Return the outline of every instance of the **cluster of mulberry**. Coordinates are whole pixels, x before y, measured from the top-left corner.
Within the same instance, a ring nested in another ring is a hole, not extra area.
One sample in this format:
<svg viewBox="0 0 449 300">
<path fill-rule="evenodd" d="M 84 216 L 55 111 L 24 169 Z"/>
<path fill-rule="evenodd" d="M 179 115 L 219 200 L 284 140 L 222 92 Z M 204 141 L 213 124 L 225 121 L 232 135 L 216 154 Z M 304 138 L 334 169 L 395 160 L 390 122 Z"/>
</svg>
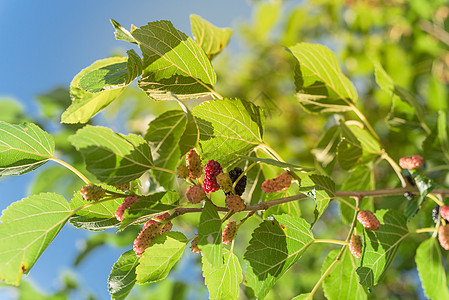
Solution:
<svg viewBox="0 0 449 300">
<path fill-rule="evenodd" d="M 134 241 L 133 245 L 133 249 L 137 257 L 142 257 L 145 250 L 150 244 L 153 239 L 159 235 L 163 233 L 171 230 L 173 225 L 170 221 L 165 224 L 162 223 L 163 220 L 170 216 L 171 214 L 165 213 L 154 218 L 160 221 L 157 221 L 153 219 L 145 223 L 142 230 Z"/>
<path fill-rule="evenodd" d="M 279 175 L 275 178 L 273 179 L 265 180 L 262 184 L 262 190 L 266 193 L 273 193 L 281 191 L 286 189 L 290 187 L 292 180 L 292 176 L 287 172 L 286 172 Z"/>
<path fill-rule="evenodd" d="M 122 221 L 123 219 L 124 212 L 129 208 L 140 199 L 136 196 L 129 196 L 124 199 L 122 204 L 120 204 L 116 210 L 115 215 L 118 221 Z"/>
<path fill-rule="evenodd" d="M 97 201 L 104 197 L 106 194 L 105 190 L 101 187 L 96 185 L 89 185 L 87 186 L 83 186 L 80 191 L 81 194 L 85 201 Z"/>
<path fill-rule="evenodd" d="M 377 218 L 371 211 L 367 210 L 360 210 L 357 215 L 357 219 L 365 228 L 373 231 L 377 231 L 379 229 L 380 225 L 380 224 Z"/>
<path fill-rule="evenodd" d="M 423 159 L 423 157 L 419 155 L 415 155 L 411 156 L 405 157 L 400 158 L 399 163 L 400 167 L 404 169 L 412 170 L 414 169 L 418 169 L 422 167 L 424 162 Z"/>
<path fill-rule="evenodd" d="M 212 160 L 209 160 L 204 167 L 204 173 L 203 188 L 206 193 L 209 193 L 214 192 L 220 189 L 220 187 L 218 183 L 217 182 L 217 178 L 216 178 L 221 172 L 222 174 L 222 168 L 220 164 L 216 161 Z"/>
</svg>

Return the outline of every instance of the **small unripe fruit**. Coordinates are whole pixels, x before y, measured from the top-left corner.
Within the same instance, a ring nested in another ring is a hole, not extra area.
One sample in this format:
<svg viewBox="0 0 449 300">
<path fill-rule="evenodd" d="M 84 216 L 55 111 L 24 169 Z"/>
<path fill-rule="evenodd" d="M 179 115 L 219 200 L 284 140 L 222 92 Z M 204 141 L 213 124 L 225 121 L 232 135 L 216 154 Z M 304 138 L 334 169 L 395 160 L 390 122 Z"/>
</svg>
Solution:
<svg viewBox="0 0 449 300">
<path fill-rule="evenodd" d="M 122 221 L 123 219 L 124 212 L 129 208 L 140 199 L 137 197 L 133 197 L 129 196 L 124 199 L 122 204 L 119 205 L 115 213 L 115 215 L 118 221 Z"/>
<path fill-rule="evenodd" d="M 117 185 L 114 187 L 122 191 L 129 190 L 130 184 L 128 183 L 124 183 L 126 184 Z"/>
<path fill-rule="evenodd" d="M 189 202 L 193 203 L 191 204 L 196 204 L 200 202 L 204 199 L 206 199 L 206 195 L 205 192 L 201 186 L 197 185 L 193 185 L 188 187 L 186 192 L 186 196 Z"/>
<path fill-rule="evenodd" d="M 232 181 L 228 173 L 220 173 L 216 178 L 218 184 L 225 193 L 226 194 L 231 193 L 232 191 Z"/>
<path fill-rule="evenodd" d="M 423 157 L 419 155 L 415 155 L 411 156 L 405 157 L 400 158 L 399 163 L 399 164 L 401 168 L 410 170 L 414 169 L 418 169 L 422 167 L 424 162 L 423 159 Z"/>
<path fill-rule="evenodd" d="M 362 250 L 362 246 L 361 237 L 358 235 L 352 235 L 349 244 L 349 249 L 351 253 L 354 257 L 359 258 L 361 257 Z"/>
<path fill-rule="evenodd" d="M 222 235 L 223 243 L 228 245 L 229 244 L 230 244 L 233 239 L 234 241 L 234 239 L 236 232 L 236 222 L 234 221 L 232 221 L 227 223 L 222 233 Z"/>
<path fill-rule="evenodd" d="M 105 191 L 102 187 L 95 185 L 90 185 L 86 186 L 83 186 L 80 191 L 81 194 L 85 201 L 95 201 L 99 200 L 105 196 L 106 195 Z"/>
<path fill-rule="evenodd" d="M 378 230 L 380 226 L 380 224 L 377 218 L 371 211 L 367 210 L 360 210 L 357 215 L 357 220 L 367 229 L 374 231 Z"/>
<path fill-rule="evenodd" d="M 226 196 L 225 202 L 227 207 L 235 212 L 239 212 L 245 209 L 246 206 L 244 200 L 238 195 L 231 194 L 231 195 Z"/>
<path fill-rule="evenodd" d="M 193 149 L 187 153 L 186 158 L 186 165 L 189 170 L 189 176 L 194 179 L 197 178 L 201 177 L 202 171 L 202 165 L 201 160 L 197 152 Z"/>
<path fill-rule="evenodd" d="M 190 173 L 188 168 L 185 166 L 182 165 L 177 168 L 177 172 L 176 173 L 179 178 L 187 179 L 185 178 L 189 177 L 189 173 Z"/>
<path fill-rule="evenodd" d="M 449 250 L 449 224 L 447 224 L 443 226 L 440 226 L 439 231 L 438 239 L 441 246 L 443 248 L 446 250 Z"/>
</svg>

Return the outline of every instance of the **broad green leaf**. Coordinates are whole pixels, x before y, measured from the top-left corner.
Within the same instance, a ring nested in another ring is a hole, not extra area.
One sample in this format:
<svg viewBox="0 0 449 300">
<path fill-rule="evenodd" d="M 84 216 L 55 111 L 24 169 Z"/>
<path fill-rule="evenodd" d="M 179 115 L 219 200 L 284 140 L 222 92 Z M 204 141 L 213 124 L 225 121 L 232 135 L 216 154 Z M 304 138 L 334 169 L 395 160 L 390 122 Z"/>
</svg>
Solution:
<svg viewBox="0 0 449 300">
<path fill-rule="evenodd" d="M 224 49 L 228 43 L 230 39 L 232 34 L 232 30 L 228 28 L 224 28 L 222 29 L 215 26 L 203 19 L 199 16 L 195 15 L 190 15 L 191 26 L 192 32 L 196 42 L 198 43 L 210 59 L 211 59 Z"/>
<path fill-rule="evenodd" d="M 132 35 L 138 43 L 143 55 L 144 74 L 139 82 L 139 87 L 145 91 L 150 97 L 156 100 L 175 100 L 176 97 L 182 100 L 207 96 L 214 93 L 214 86 L 216 82 L 216 75 L 210 62 L 206 55 L 199 45 L 186 35 L 174 27 L 170 21 L 156 21 L 133 31 Z"/>
<path fill-rule="evenodd" d="M 203 276 L 205 279 L 205 283 L 209 291 L 209 298 L 212 300 L 230 300 L 237 299 L 239 294 L 239 284 L 243 279 L 242 270 L 237 256 L 232 252 L 225 249 L 223 257 L 221 259 L 225 262 L 219 267 L 215 267 L 210 264 L 204 255 L 202 259 L 203 269 Z"/>
<path fill-rule="evenodd" d="M 447 161 L 449 162 L 449 140 L 448 135 L 449 129 L 447 121 L 447 115 L 445 111 L 440 110 L 439 112 L 438 119 L 438 136 L 441 146 L 442 151 Z"/>
<path fill-rule="evenodd" d="M 361 144 L 354 134 L 351 131 L 344 123 L 340 123 L 341 133 L 341 140 L 337 147 L 337 160 L 339 164 L 342 169 L 347 170 L 351 169 L 353 166 L 357 164 L 363 153 Z"/>
<path fill-rule="evenodd" d="M 248 247 L 243 257 L 248 263 L 246 274 L 247 283 L 254 291 L 257 298 L 262 299 L 266 296 L 277 280 L 298 260 L 309 245 L 313 242 L 313 238 L 310 226 L 304 219 L 296 218 L 286 215 L 276 215 L 273 221 L 264 220 L 254 231 Z"/>
<path fill-rule="evenodd" d="M 313 112 L 340 111 L 351 110 L 351 106 L 357 101 L 357 94 L 353 85 L 347 77 L 342 73 L 336 56 L 326 47 L 322 45 L 305 43 L 299 43 L 294 46 L 290 47 L 289 50 L 297 60 L 299 64 L 295 73 L 295 81 L 297 92 L 297 96 L 302 106 L 307 110 Z"/>
<path fill-rule="evenodd" d="M 30 196 L 12 204 L 5 210 L 0 218 L 0 279 L 6 281 L 7 284 L 19 285 L 23 273 L 28 273 L 43 252 L 56 236 L 65 224 L 70 216 L 72 212 L 66 200 L 62 196 L 52 193 L 42 193 L 42 194 Z"/>
<path fill-rule="evenodd" d="M 125 135 L 116 133 L 109 129 L 104 127 L 87 125 L 76 132 L 76 134 L 69 137 L 69 140 L 76 149 L 81 152 L 85 160 L 87 170 L 96 176 L 98 180 L 113 185 L 117 185 L 127 183 L 138 178 L 144 173 L 153 167 L 153 162 L 149 145 L 142 137 L 134 134 Z"/>
<path fill-rule="evenodd" d="M 238 159 L 238 155 L 246 155 L 257 146 L 262 143 L 263 131 L 265 121 L 265 117 L 262 110 L 258 107 L 251 103 L 243 100 L 233 99 L 207 101 L 193 108 L 193 114 L 197 121 L 200 134 L 200 140 L 199 142 L 203 160 L 215 160 L 219 162 L 225 167 Z"/>
<path fill-rule="evenodd" d="M 330 201 L 335 195 L 335 184 L 330 177 L 314 174 L 305 176 L 302 180 L 301 183 L 300 191 L 302 191 L 316 202 L 316 207 L 314 212 L 315 216 L 315 220 L 313 224 L 318 220 L 323 213 L 327 207 Z"/>
<path fill-rule="evenodd" d="M 135 79 L 142 74 L 143 68 L 143 64 L 142 60 L 138 54 L 132 49 L 127 51 L 128 56 L 127 67 L 127 73 L 126 82 L 124 83 L 128 84 L 130 83 Z"/>
<path fill-rule="evenodd" d="M 435 237 L 432 237 L 421 243 L 417 250 L 415 258 L 416 264 L 425 294 L 429 299 L 449 299 L 449 293 L 443 257 L 438 242 Z"/>
<path fill-rule="evenodd" d="M 137 267 L 136 271 L 137 277 L 138 284 L 150 282 L 149 283 L 158 281 L 166 278 L 168 274 L 173 267 L 180 259 L 187 244 L 187 239 L 182 232 L 166 232 L 154 239 L 145 251 L 140 259 L 140 263 Z"/>
<path fill-rule="evenodd" d="M 373 169 L 363 165 L 360 165 L 354 169 L 354 170 L 345 181 L 342 186 L 340 190 L 347 191 L 367 191 L 374 190 L 375 188 L 374 174 Z M 349 224 L 352 222 L 354 215 L 354 209 L 349 206 L 342 201 L 340 201 L 340 210 L 343 221 Z M 366 197 L 361 200 L 360 209 L 374 210 L 373 199 L 372 197 Z M 344 200 L 355 207 L 356 203 L 355 199 L 347 197 L 342 197 Z"/>
<path fill-rule="evenodd" d="M 90 66 L 84 69 L 79 73 L 75 77 L 72 81 L 70 87 L 70 95 L 72 99 L 72 103 L 61 116 L 61 123 L 86 123 L 95 115 L 100 111 L 106 107 L 119 96 L 125 86 L 127 75 L 127 58 L 121 57 L 113 57 L 96 61 Z M 116 81 L 117 76 L 112 74 L 113 71 L 122 75 L 119 81 Z M 98 81 L 96 85 L 94 78 Z"/>
<path fill-rule="evenodd" d="M 365 289 L 358 281 L 356 270 L 360 260 L 353 257 L 348 249 L 346 249 L 337 265 L 332 270 L 325 278 L 323 282 L 323 287 L 326 298 L 330 300 L 337 299 L 343 299 L 360 300 L 367 299 L 367 293 Z M 321 274 L 323 274 L 335 260 L 341 249 L 337 249 L 330 252 L 323 264 L 321 270 Z"/>
<path fill-rule="evenodd" d="M 76 227 L 94 231 L 98 231 L 119 226 L 120 222 L 115 218 L 115 212 L 118 206 L 123 202 L 123 198 L 119 198 L 113 200 L 102 202 L 77 211 L 70 219 L 70 223 Z M 83 199 L 83 198 L 79 192 L 76 192 L 70 202 L 70 206 L 73 211 L 83 206 L 92 202 Z"/>
<path fill-rule="evenodd" d="M 239 158 L 250 160 L 256 162 L 267 164 L 281 168 L 286 169 L 292 170 L 293 171 L 297 171 L 305 173 L 306 172 L 310 172 L 314 170 L 313 168 L 307 168 L 295 165 L 290 163 L 278 161 L 273 159 L 265 158 L 254 157 L 242 155 L 240 155 Z"/>
<path fill-rule="evenodd" d="M 108 279 L 108 289 L 112 299 L 125 299 L 130 292 L 136 281 L 136 268 L 139 262 L 139 258 L 138 258 L 133 250 L 129 250 L 121 255 L 117 262 L 114 265 Z"/>
<path fill-rule="evenodd" d="M 394 90 L 395 85 L 393 80 L 392 79 L 386 72 L 382 65 L 381 65 L 379 61 L 373 61 L 373 63 L 375 71 L 375 76 L 376 82 L 383 91 L 390 92 L 392 95 Z"/>
<path fill-rule="evenodd" d="M 54 140 L 52 136 L 34 124 L 30 123 L 26 123 L 19 125 L 15 125 L 0 121 L 0 176 L 11 175 L 20 175 L 32 171 L 41 166 L 52 158 L 55 147 Z"/>
<path fill-rule="evenodd" d="M 376 231 L 372 231 L 366 230 L 363 237 L 364 241 L 364 248 L 360 267 L 357 270 L 361 284 L 370 288 L 379 283 L 382 277 L 390 265 L 396 253 L 402 240 L 408 235 L 408 231 L 405 217 L 397 211 L 391 210 L 378 210 L 375 214 L 381 224 L 379 229 Z"/>
<path fill-rule="evenodd" d="M 435 182 L 431 179 L 423 175 L 418 172 L 412 171 L 411 174 L 413 178 L 420 193 L 419 196 L 416 196 L 412 199 L 408 201 L 404 210 L 404 215 L 410 220 L 419 210 L 427 195 L 436 187 Z"/>
<path fill-rule="evenodd" d="M 179 200 L 179 196 L 177 192 L 171 191 L 166 192 L 159 192 L 142 197 L 128 209 L 124 212 L 122 223 L 121 221 L 120 229 L 123 229 L 130 225 L 135 224 L 141 224 L 158 215 L 178 207 L 175 203 Z"/>
<path fill-rule="evenodd" d="M 350 130 L 355 137 L 360 143 L 361 148 L 365 151 L 369 153 L 376 154 L 381 154 L 382 149 L 381 146 L 377 140 L 365 129 L 359 126 L 346 124 L 348 129 L 350 129 Z"/>
<path fill-rule="evenodd" d="M 299 218 L 301 215 L 301 211 L 299 201 L 290 201 L 292 202 L 285 203 L 271 207 L 263 213 L 265 217 L 272 215 L 276 215 L 287 214 L 293 217 Z M 263 201 L 269 201 L 296 195 L 298 194 L 296 184 L 291 186 L 287 189 L 279 192 L 273 193 L 268 193 Z"/>
<path fill-rule="evenodd" d="M 159 116 L 151 122 L 145 136 L 145 140 L 147 140 L 152 150 L 152 156 L 154 160 L 154 165 L 166 169 L 175 170 L 179 162 L 179 157 L 182 155 L 178 145 L 179 141 L 185 130 L 186 126 L 186 118 L 184 113 L 179 110 L 171 110 L 173 111 L 168 111 Z M 169 173 L 156 170 L 152 170 L 155 180 L 162 186 L 167 189 L 171 189 L 176 175 Z"/>
<path fill-rule="evenodd" d="M 307 294 L 302 294 L 297 296 L 291 299 L 294 300 L 302 300 L 311 299 L 310 297 L 310 293 L 305 293 Z"/>
<path fill-rule="evenodd" d="M 181 152 L 181 156 L 185 155 L 188 151 L 197 146 L 199 139 L 199 130 L 197 122 L 191 111 L 187 107 L 184 103 L 177 99 L 178 104 L 179 104 L 184 112 L 187 122 L 183 133 L 179 140 L 179 147 Z"/>
<path fill-rule="evenodd" d="M 110 21 L 115 29 L 115 36 L 117 40 L 121 40 L 137 44 L 137 42 L 134 38 L 131 33 L 116 21 L 112 19 L 110 19 Z"/>
<path fill-rule="evenodd" d="M 336 161 L 336 156 L 338 143 L 340 140 L 340 135 L 341 133 L 340 126 L 333 126 L 326 131 L 322 136 L 316 147 L 311 151 L 314 155 L 316 159 L 321 165 L 328 174 L 331 174 L 333 168 Z"/>
<path fill-rule="evenodd" d="M 223 265 L 223 258 L 222 235 L 222 223 L 216 207 L 211 201 L 206 201 L 201 214 L 200 218 L 200 222 L 198 228 L 198 246 L 201 250 L 203 252 L 203 256 L 212 268 L 218 268 Z"/>
</svg>

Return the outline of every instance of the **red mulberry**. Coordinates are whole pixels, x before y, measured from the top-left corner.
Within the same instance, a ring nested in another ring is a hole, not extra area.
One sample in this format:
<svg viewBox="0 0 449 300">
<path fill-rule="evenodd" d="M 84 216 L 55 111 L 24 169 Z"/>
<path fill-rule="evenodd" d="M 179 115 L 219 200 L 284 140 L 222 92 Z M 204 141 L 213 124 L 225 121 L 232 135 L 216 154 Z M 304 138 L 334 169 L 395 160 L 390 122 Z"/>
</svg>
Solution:
<svg viewBox="0 0 449 300">
<path fill-rule="evenodd" d="M 352 235 L 349 244 L 349 249 L 351 253 L 354 257 L 359 258 L 361 257 L 362 250 L 362 246 L 361 237 L 358 235 Z"/>
<path fill-rule="evenodd" d="M 80 191 L 81 194 L 85 201 L 95 201 L 99 200 L 105 196 L 106 195 L 105 191 L 102 187 L 95 185 L 90 185 L 86 186 L 83 186 Z"/>
<path fill-rule="evenodd" d="M 197 185 L 193 185 L 188 187 L 186 192 L 186 196 L 189 202 L 193 203 L 191 204 L 196 204 L 200 202 L 204 199 L 206 198 L 206 196 L 205 192 L 201 186 Z"/>
<path fill-rule="evenodd" d="M 203 184 L 203 188 L 206 193 L 210 193 L 219 190 L 220 186 L 217 182 L 216 178 L 221 172 L 222 174 L 222 169 L 221 165 L 217 162 L 213 160 L 210 160 L 204 167 L 204 175 L 205 173 Z"/>
<path fill-rule="evenodd" d="M 449 220 L 449 207 L 445 205 L 443 205 L 440 209 L 440 213 L 441 217 L 445 219 L 445 220 Z"/>
<path fill-rule="evenodd" d="M 399 163 L 400 167 L 404 169 L 410 169 L 408 170 L 414 169 L 418 169 L 422 167 L 424 162 L 423 159 L 423 157 L 419 155 L 412 155 L 414 156 L 404 157 L 400 158 Z"/>
<path fill-rule="evenodd" d="M 281 191 L 286 189 L 290 187 L 292 180 L 292 176 L 287 172 L 286 172 L 279 175 L 275 178 L 273 179 L 265 180 L 262 184 L 262 190 L 266 193 L 272 193 Z"/>
<path fill-rule="evenodd" d="M 446 250 L 449 250 L 449 224 L 442 226 L 440 226 L 439 231 L 438 239 L 440 243 L 441 247 L 442 247 Z"/>
<path fill-rule="evenodd" d="M 225 200 L 226 206 L 230 209 L 236 211 L 234 212 L 239 212 L 245 209 L 246 206 L 245 203 L 242 198 L 238 195 L 228 195 Z"/>
<path fill-rule="evenodd" d="M 202 172 L 202 165 L 201 160 L 197 152 L 193 149 L 187 153 L 186 158 L 186 165 L 189 170 L 189 176 L 192 178 L 198 178 L 201 176 Z"/>
<path fill-rule="evenodd" d="M 237 229 L 236 222 L 234 221 L 227 223 L 222 233 L 222 235 L 223 243 L 228 245 L 228 243 L 229 245 L 234 238 L 236 233 L 236 227 Z"/>
<path fill-rule="evenodd" d="M 367 210 L 360 210 L 357 215 L 357 220 L 367 229 L 374 231 L 378 230 L 380 226 L 380 224 L 377 218 L 371 211 Z"/>
<path fill-rule="evenodd" d="M 133 197 L 129 196 L 124 199 L 123 203 L 119 205 L 115 213 L 115 215 L 118 221 L 122 221 L 123 219 L 124 212 L 129 208 L 140 199 L 137 197 Z"/>
</svg>

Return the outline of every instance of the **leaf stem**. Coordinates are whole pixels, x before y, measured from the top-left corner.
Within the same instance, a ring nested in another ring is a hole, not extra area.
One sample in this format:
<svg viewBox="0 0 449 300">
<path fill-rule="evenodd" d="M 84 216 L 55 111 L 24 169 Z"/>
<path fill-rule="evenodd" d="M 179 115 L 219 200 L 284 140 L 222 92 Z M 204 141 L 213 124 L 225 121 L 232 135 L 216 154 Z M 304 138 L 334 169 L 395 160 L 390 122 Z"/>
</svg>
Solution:
<svg viewBox="0 0 449 300">
<path fill-rule="evenodd" d="M 444 202 L 443 202 L 439 199 L 438 198 L 438 197 L 431 193 L 430 193 L 426 195 L 428 196 L 426 197 L 428 197 L 434 201 L 434 202 L 440 206 L 444 206 L 445 205 Z"/>
<path fill-rule="evenodd" d="M 235 194 L 235 188 L 238 183 L 243 177 L 244 175 L 248 173 L 250 169 L 254 167 L 254 166 L 258 164 L 258 162 L 253 162 L 255 163 L 252 163 L 249 167 L 244 170 L 234 182 L 232 186 L 232 189 Z"/>
<path fill-rule="evenodd" d="M 414 231 L 413 233 L 419 233 L 434 232 L 438 229 L 435 228 L 434 227 L 430 228 L 421 228 Z"/>
<path fill-rule="evenodd" d="M 356 114 L 366 127 L 367 129 L 376 140 L 380 143 L 381 143 L 381 141 L 379 137 L 372 127 L 371 126 L 369 122 L 365 116 L 352 102 L 348 102 L 348 103 L 351 107 L 353 112 Z"/>
<path fill-rule="evenodd" d="M 328 243 L 340 245 L 346 245 L 349 243 L 346 241 L 331 239 L 314 239 L 313 243 Z"/>
<path fill-rule="evenodd" d="M 384 158 L 391 166 L 397 175 L 399 179 L 401 182 L 402 187 L 406 187 L 407 186 L 407 182 L 402 174 L 402 171 L 399 165 L 386 153 L 384 149 L 383 150 L 382 158 Z"/>
<path fill-rule="evenodd" d="M 70 170 L 83 180 L 87 185 L 91 185 L 92 184 L 88 178 L 78 170 L 71 165 L 62 160 L 59 159 L 55 157 L 51 157 L 51 161 L 52 160 L 60 164 Z"/>
</svg>

